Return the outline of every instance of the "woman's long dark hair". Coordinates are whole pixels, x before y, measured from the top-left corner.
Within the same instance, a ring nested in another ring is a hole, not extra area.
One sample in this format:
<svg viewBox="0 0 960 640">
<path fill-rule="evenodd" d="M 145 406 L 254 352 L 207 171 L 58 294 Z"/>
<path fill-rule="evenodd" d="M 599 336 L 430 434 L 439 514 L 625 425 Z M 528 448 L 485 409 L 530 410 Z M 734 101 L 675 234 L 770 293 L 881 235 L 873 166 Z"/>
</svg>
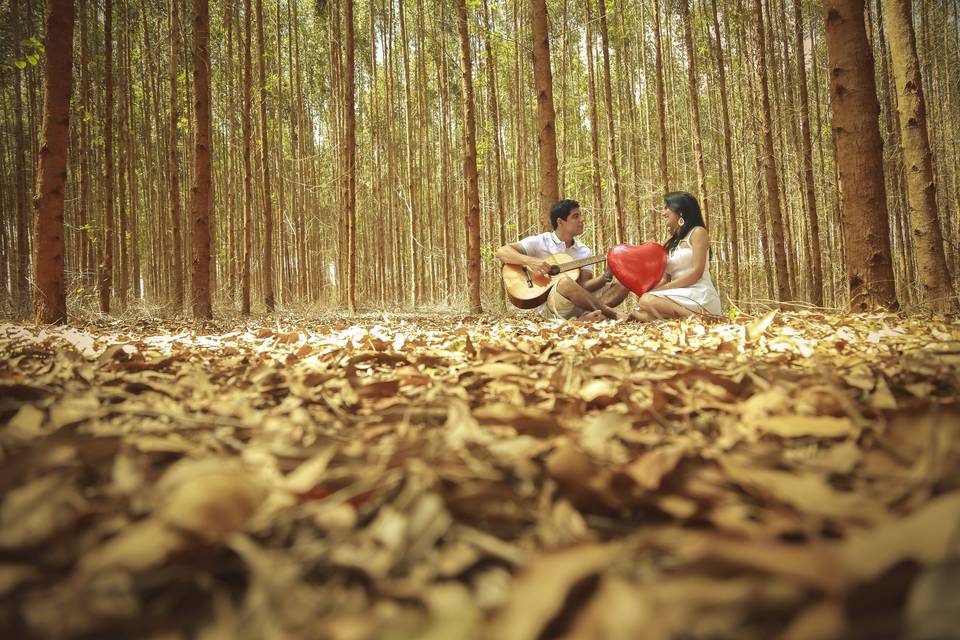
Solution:
<svg viewBox="0 0 960 640">
<path fill-rule="evenodd" d="M 670 192 L 665 197 L 665 203 L 666 207 L 678 214 L 683 220 L 683 225 L 667 241 L 664 245 L 665 249 L 669 252 L 676 248 L 683 239 L 695 228 L 699 226 L 706 228 L 702 215 L 699 203 L 694 196 L 687 192 Z"/>
</svg>

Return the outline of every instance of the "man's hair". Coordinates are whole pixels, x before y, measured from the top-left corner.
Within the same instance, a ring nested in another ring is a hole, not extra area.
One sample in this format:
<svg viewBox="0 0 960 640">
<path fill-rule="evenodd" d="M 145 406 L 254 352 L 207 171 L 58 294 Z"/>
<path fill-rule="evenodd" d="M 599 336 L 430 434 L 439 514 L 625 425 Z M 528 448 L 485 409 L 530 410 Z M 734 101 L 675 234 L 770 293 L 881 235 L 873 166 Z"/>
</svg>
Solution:
<svg viewBox="0 0 960 640">
<path fill-rule="evenodd" d="M 577 201 L 569 199 L 565 199 L 559 201 L 552 206 L 550 212 L 550 218 L 553 229 L 556 229 L 558 225 L 558 219 L 566 220 L 572 211 L 581 207 Z"/>
</svg>

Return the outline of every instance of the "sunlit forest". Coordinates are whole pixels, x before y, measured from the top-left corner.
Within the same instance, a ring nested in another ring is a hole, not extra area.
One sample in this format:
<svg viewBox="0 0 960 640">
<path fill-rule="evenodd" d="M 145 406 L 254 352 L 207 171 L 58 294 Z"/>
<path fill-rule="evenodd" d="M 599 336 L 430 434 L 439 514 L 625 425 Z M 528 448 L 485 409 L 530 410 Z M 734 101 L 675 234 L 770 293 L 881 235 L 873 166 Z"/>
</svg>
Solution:
<svg viewBox="0 0 960 640">
<path fill-rule="evenodd" d="M 9 638 L 304 639 L 332 640 L 935 639 L 956 637 L 960 569 L 960 0 L 0 0 L 0 627 Z"/>
</svg>

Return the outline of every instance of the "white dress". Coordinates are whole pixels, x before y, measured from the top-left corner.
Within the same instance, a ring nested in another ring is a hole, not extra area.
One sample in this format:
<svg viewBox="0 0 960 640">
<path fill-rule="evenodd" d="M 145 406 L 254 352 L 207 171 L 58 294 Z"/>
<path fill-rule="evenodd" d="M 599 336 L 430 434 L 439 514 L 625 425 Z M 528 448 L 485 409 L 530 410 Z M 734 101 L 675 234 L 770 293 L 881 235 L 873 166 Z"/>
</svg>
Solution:
<svg viewBox="0 0 960 640">
<path fill-rule="evenodd" d="M 709 271 L 709 260 L 699 280 L 687 287 L 662 289 L 657 291 L 647 292 L 651 295 L 667 298 L 696 313 L 717 315 L 721 315 L 721 304 L 719 296 L 713 284 Z M 688 240 L 683 240 L 669 255 L 665 271 L 670 280 L 675 280 L 693 268 L 694 251 Z"/>
</svg>

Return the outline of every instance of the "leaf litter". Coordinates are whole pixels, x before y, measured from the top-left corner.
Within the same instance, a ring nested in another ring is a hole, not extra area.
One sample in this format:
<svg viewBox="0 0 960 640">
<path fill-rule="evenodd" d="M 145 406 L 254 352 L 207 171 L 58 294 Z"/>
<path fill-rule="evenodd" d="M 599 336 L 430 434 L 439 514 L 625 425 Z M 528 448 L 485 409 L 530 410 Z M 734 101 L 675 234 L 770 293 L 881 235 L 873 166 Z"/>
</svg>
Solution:
<svg viewBox="0 0 960 640">
<path fill-rule="evenodd" d="M 955 627 L 960 555 L 960 324 L 954 319 L 798 312 L 718 324 L 695 319 L 647 324 L 543 324 L 527 320 L 439 316 L 295 322 L 229 327 L 149 324 L 48 328 L 0 324 L 0 624 L 18 637 L 67 637 L 408 639 L 929 637 Z"/>
</svg>

